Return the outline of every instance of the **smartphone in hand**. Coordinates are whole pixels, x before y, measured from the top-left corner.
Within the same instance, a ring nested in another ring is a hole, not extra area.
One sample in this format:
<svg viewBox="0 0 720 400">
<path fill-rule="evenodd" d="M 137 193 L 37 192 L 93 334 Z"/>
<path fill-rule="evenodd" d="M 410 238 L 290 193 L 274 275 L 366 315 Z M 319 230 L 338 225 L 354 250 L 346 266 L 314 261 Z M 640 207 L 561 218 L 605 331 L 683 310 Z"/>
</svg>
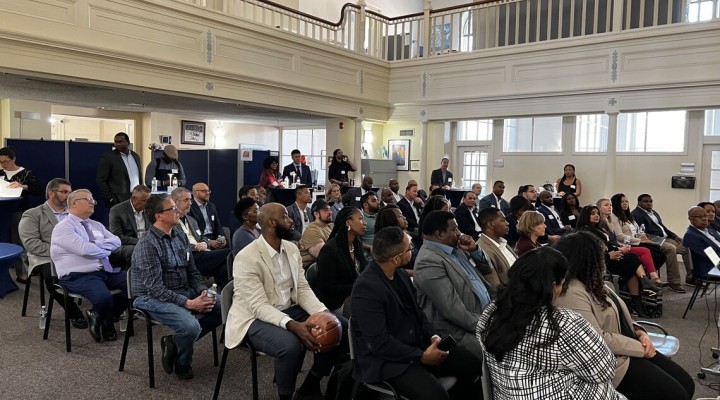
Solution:
<svg viewBox="0 0 720 400">
<path fill-rule="evenodd" d="M 443 351 L 449 351 L 453 348 L 454 348 L 457 343 L 455 339 L 450 335 L 448 335 L 448 336 L 442 339 L 438 345 L 437 348 Z"/>
</svg>

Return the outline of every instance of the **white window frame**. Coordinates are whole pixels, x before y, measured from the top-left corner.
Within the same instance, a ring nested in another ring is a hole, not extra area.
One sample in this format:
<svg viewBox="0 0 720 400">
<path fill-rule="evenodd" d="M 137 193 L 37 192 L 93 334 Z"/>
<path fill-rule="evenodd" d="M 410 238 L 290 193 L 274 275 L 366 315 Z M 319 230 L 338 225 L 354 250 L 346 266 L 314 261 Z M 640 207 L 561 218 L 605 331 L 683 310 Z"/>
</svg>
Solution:
<svg viewBox="0 0 720 400">
<path fill-rule="evenodd" d="M 515 155 L 561 155 L 565 154 L 565 146 L 564 119 L 562 116 L 554 115 L 541 115 L 539 116 L 506 118 L 502 120 L 502 137 L 500 141 L 500 147 L 501 149 L 500 154 Z M 542 151 L 544 152 L 536 151 L 507 151 L 505 148 L 505 142 L 507 121 L 513 119 L 513 120 L 526 119 L 532 119 L 533 131 L 531 138 L 530 148 L 532 149 L 534 146 L 533 142 L 535 133 L 535 120 L 542 118 L 560 118 L 561 122 L 560 127 L 560 150 L 555 152 Z"/>
<path fill-rule="evenodd" d="M 624 155 L 634 156 L 651 155 L 687 155 L 688 149 L 688 125 L 690 118 L 687 110 L 645 110 L 647 111 L 622 112 L 616 117 L 618 118 L 616 134 L 616 154 L 621 156 Z M 675 152 L 665 151 L 647 151 L 647 132 L 645 135 L 645 140 L 644 149 L 640 151 L 627 151 L 618 149 L 620 141 L 620 114 L 639 114 L 643 113 L 646 114 L 646 119 L 648 113 L 663 112 L 666 111 L 685 111 L 685 121 L 683 133 L 683 150 Z"/>
</svg>

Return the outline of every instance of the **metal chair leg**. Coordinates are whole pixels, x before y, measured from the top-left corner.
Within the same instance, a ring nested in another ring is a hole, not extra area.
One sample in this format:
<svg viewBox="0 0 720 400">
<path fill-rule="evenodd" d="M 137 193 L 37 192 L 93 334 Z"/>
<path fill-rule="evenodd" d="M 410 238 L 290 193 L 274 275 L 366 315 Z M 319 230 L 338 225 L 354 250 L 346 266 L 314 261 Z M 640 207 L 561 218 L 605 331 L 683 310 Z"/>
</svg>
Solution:
<svg viewBox="0 0 720 400">
<path fill-rule="evenodd" d="M 252 387 L 253 395 L 253 400 L 258 400 L 259 396 L 258 384 L 257 367 L 257 357 L 253 348 L 250 352 L 251 362 Z"/>
<path fill-rule="evenodd" d="M 64 318 L 65 332 L 66 348 L 66 352 L 71 352 L 71 342 L 70 321 L 69 314 L 67 311 L 69 308 L 69 296 L 65 294 L 65 307 Z"/>
<path fill-rule="evenodd" d="M 26 316 L 27 307 L 30 289 L 31 281 L 31 274 L 29 274 L 26 281 L 25 286 L 24 292 L 23 303 L 21 312 L 21 316 L 24 317 Z"/>
<path fill-rule="evenodd" d="M 213 348 L 214 366 L 217 367 L 218 365 L 218 359 L 219 361 L 217 346 L 217 338 L 216 329 L 212 329 L 212 342 Z"/>
<path fill-rule="evenodd" d="M 125 335 L 123 342 L 123 347 L 122 349 L 119 370 L 121 372 L 123 372 L 126 359 L 130 336 L 129 332 L 134 328 L 132 328 L 133 322 L 132 315 L 132 311 L 128 309 L 128 323 Z"/>
<path fill-rule="evenodd" d="M 148 368 L 149 388 L 155 388 L 154 360 L 153 350 L 152 333 L 152 323 L 150 319 L 146 317 L 146 331 L 147 341 L 148 363 Z"/>
<path fill-rule="evenodd" d="M 688 312 L 692 307 L 698 296 L 700 289 L 701 283 L 702 282 L 698 281 L 692 294 L 687 306 L 685 310 L 682 318 L 685 319 L 686 315 Z"/>
<path fill-rule="evenodd" d="M 43 334 L 43 340 L 47 340 L 49 331 L 50 322 L 52 317 L 53 305 L 54 302 L 51 297 L 48 307 L 46 318 L 45 326 Z"/>
<path fill-rule="evenodd" d="M 214 391 L 213 396 L 213 400 L 217 400 L 219 397 L 219 393 L 221 388 L 224 372 L 224 371 L 229 353 L 229 349 L 225 346 L 222 357 Z"/>
</svg>

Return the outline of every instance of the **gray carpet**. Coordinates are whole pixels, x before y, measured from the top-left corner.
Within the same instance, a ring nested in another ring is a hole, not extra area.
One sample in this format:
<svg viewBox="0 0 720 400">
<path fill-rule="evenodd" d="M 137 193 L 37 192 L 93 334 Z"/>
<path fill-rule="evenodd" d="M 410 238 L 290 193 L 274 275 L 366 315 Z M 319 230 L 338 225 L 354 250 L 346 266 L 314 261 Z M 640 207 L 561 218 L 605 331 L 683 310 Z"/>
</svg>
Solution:
<svg viewBox="0 0 720 400">
<path fill-rule="evenodd" d="M 62 309 L 56 306 L 48 340 L 44 342 L 38 325 L 39 297 L 37 284 L 33 281 L 27 317 L 20 317 L 22 291 L 12 292 L 0 301 L 0 316 L 4 322 L 2 330 L 3 344 L 0 356 L 1 398 L 43 399 L 53 397 L 62 399 L 71 397 L 103 399 L 132 398 L 157 399 L 211 399 L 219 368 L 213 366 L 210 335 L 196 344 L 194 363 L 195 379 L 181 382 L 173 375 L 165 374 L 160 363 L 159 336 L 170 333 L 167 328 L 159 327 L 155 329 L 156 389 L 148 389 L 144 323 L 137 322 L 138 334 L 131 338 L 125 372 L 118 372 L 123 333 L 117 342 L 95 343 L 86 330 L 72 329 L 73 353 L 65 353 Z M 653 321 L 661 323 L 671 334 L 681 338 L 681 348 L 674 360 L 684 367 L 696 380 L 695 398 L 719 396 L 720 377 L 709 376 L 704 380 L 696 379 L 701 365 L 712 364 L 710 346 L 718 346 L 716 294 L 712 293 L 698 301 L 684 321 L 681 317 L 690 296 L 690 291 L 683 295 L 667 292 L 664 297 L 664 316 Z M 251 399 L 250 361 L 247 352 L 240 350 L 230 352 L 221 394 L 223 399 Z M 276 394 L 270 357 L 261 357 L 259 361 L 260 399 L 276 399 Z M 308 354 L 303 373 L 309 368 L 312 359 Z"/>
</svg>

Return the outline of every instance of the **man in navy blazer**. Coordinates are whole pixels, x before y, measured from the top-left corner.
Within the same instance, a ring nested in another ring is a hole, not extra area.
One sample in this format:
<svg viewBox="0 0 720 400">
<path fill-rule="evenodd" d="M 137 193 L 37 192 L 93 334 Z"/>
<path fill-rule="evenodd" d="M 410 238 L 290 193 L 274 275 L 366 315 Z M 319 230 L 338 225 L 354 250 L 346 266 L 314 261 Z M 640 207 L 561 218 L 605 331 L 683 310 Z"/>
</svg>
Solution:
<svg viewBox="0 0 720 400">
<path fill-rule="evenodd" d="M 301 163 L 302 154 L 299 149 L 294 149 L 291 153 L 291 155 L 293 162 L 285 166 L 283 170 L 282 176 L 283 180 L 286 176 L 290 182 L 293 182 L 293 178 L 290 174 L 295 171 L 295 180 L 299 179 L 299 183 L 308 187 L 312 187 L 312 177 L 310 169 L 307 165 Z"/>
<path fill-rule="evenodd" d="M 713 230 L 708 228 L 709 224 L 707 214 L 703 208 L 695 206 L 688 209 L 688 218 L 690 222 L 683 239 L 683 243 L 690 253 L 692 258 L 694 275 L 699 278 L 705 278 L 709 272 L 715 265 L 705 253 L 705 249 L 711 247 L 720 256 L 720 234 Z"/>
<path fill-rule="evenodd" d="M 448 169 L 449 162 L 449 158 L 443 157 L 441 161 L 441 167 L 438 169 L 432 171 L 431 176 L 431 185 L 437 185 L 443 188 L 448 189 L 452 186 L 453 182 L 453 174 Z"/>
<path fill-rule="evenodd" d="M 562 225 L 559 214 L 554 207 L 553 197 L 552 193 L 546 190 L 544 190 L 539 194 L 540 204 L 536 209 L 545 217 L 546 234 L 551 235 L 562 235 L 572 230 L 572 227 Z"/>
<path fill-rule="evenodd" d="M 373 260 L 355 282 L 350 301 L 352 318 L 351 326 L 356 358 L 353 376 L 357 381 L 368 383 L 388 381 L 401 396 L 412 399 L 423 398 L 432 399 L 447 398 L 448 394 L 438 382 L 436 376 L 457 376 L 457 382 L 453 388 L 453 398 L 471 398 L 481 392 L 477 382 L 483 358 L 475 356 L 459 345 L 449 352 L 437 348 L 440 339 L 425 315 L 415 301 L 415 291 L 407 274 L 402 267 L 410 261 L 412 254 L 412 241 L 399 227 L 389 227 L 377 232 L 373 242 Z"/>
<path fill-rule="evenodd" d="M 507 215 L 509 211 L 509 204 L 506 199 L 501 198 L 504 193 L 505 185 L 503 181 L 498 180 L 494 182 L 492 192 L 478 201 L 478 211 L 482 211 L 483 209 L 493 207 L 498 209 L 503 212 L 503 214 Z"/>
<path fill-rule="evenodd" d="M 129 149 L 129 136 L 123 132 L 118 132 L 114 138 L 114 143 L 115 149 L 104 154 L 101 158 L 98 165 L 96 173 L 96 182 L 100 190 L 102 196 L 108 206 L 110 207 L 127 200 L 131 198 L 131 191 L 134 187 L 143 182 L 142 171 L 139 155 Z"/>
<path fill-rule="evenodd" d="M 462 233 L 471 236 L 473 240 L 477 241 L 481 232 L 481 228 L 479 222 L 475 206 L 476 196 L 472 191 L 468 191 L 463 196 L 462 201 L 455 210 L 455 218 L 457 222 L 458 228 Z"/>
<path fill-rule="evenodd" d="M 668 243 L 676 247 L 676 254 L 681 254 L 686 271 L 686 283 L 691 284 L 693 280 L 691 264 L 688 251 L 683 245 L 683 239 L 670 230 L 664 225 L 660 216 L 657 212 L 653 210 L 653 198 L 648 194 L 640 194 L 637 199 L 638 203 L 636 208 L 631 213 L 636 222 L 639 226 L 644 225 L 646 234 L 651 237 L 660 238 L 664 238 L 664 243 Z M 668 278 L 670 282 L 674 281 Z M 672 257 L 672 255 L 667 256 Z"/>
<path fill-rule="evenodd" d="M 197 222 L 202 235 L 214 241 L 220 236 L 222 236 L 224 231 L 220 222 L 219 215 L 215 205 L 209 201 L 211 192 L 209 188 L 205 183 L 200 182 L 193 185 L 192 191 L 193 193 L 193 200 L 191 204 L 190 214 Z M 218 241 L 217 245 L 213 244 L 212 248 L 221 248 L 227 246 L 227 238 L 223 241 Z"/>
</svg>

